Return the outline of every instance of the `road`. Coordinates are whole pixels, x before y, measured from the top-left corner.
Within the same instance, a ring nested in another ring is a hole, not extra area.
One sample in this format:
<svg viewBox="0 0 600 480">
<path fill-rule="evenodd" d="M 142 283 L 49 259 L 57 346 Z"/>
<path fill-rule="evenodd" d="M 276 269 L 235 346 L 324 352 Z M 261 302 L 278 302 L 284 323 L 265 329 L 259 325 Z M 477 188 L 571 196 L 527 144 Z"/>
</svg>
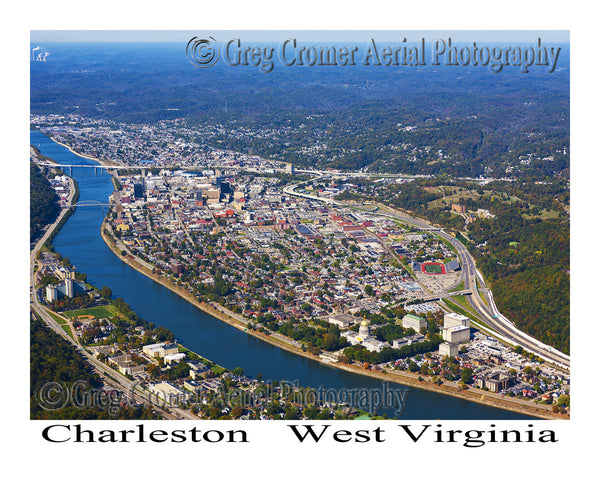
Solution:
<svg viewBox="0 0 600 480">
<path fill-rule="evenodd" d="M 69 210 L 69 206 L 62 209 L 56 221 L 47 228 L 44 234 L 31 250 L 30 257 L 30 272 L 31 292 L 30 305 L 31 311 L 46 323 L 50 328 L 73 346 L 84 358 L 103 378 L 109 384 L 120 391 L 128 397 L 139 403 L 149 404 L 166 419 L 177 419 L 181 418 L 198 419 L 190 413 L 178 408 L 170 407 L 171 412 L 167 412 L 160 404 L 152 401 L 153 397 L 138 383 L 130 380 L 117 371 L 103 363 L 94 357 L 69 336 L 40 303 L 35 282 L 34 268 L 38 253 L 60 223 Z M 66 204 L 71 205 L 75 190 L 73 180 L 70 179 L 69 195 Z"/>
<path fill-rule="evenodd" d="M 401 213 L 388 210 L 387 214 L 380 211 L 370 213 L 374 215 L 396 219 L 421 229 L 429 230 L 450 243 L 457 251 L 461 265 L 461 277 L 457 284 L 462 280 L 465 286 L 464 290 L 469 290 L 472 294 L 465 297 L 476 313 L 478 318 L 500 336 L 503 340 L 516 346 L 518 345 L 545 360 L 566 369 L 570 369 L 570 357 L 563 353 L 543 343 L 518 329 L 511 321 L 500 313 L 494 302 L 492 291 L 488 288 L 482 275 L 477 269 L 475 261 L 462 242 L 447 233 L 442 229 L 435 228 L 427 222 Z M 305 182 L 284 186 L 284 193 L 344 207 L 351 207 L 350 204 L 331 199 L 326 199 L 313 195 L 295 192 L 295 188 Z M 486 301 L 481 298 L 477 284 L 478 280 L 484 293 Z"/>
</svg>

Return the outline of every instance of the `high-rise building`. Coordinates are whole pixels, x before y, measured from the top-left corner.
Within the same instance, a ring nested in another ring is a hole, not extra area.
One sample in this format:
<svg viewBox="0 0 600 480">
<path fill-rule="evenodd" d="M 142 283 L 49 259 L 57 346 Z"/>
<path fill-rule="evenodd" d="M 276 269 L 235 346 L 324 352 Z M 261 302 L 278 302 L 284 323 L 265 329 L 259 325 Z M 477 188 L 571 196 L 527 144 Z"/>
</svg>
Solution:
<svg viewBox="0 0 600 480">
<path fill-rule="evenodd" d="M 454 357 L 458 355 L 458 344 L 454 343 L 445 342 L 439 345 L 439 354 L 443 356 L 445 356 Z"/>
<path fill-rule="evenodd" d="M 144 185 L 141 183 L 134 183 L 133 187 L 133 191 L 135 199 L 142 199 L 144 195 Z"/>
<path fill-rule="evenodd" d="M 47 285 L 46 288 L 46 301 L 50 303 L 58 299 L 57 285 Z"/>
<path fill-rule="evenodd" d="M 470 319 L 466 316 L 455 313 L 451 312 L 453 313 L 448 313 L 444 315 L 444 328 L 447 328 L 455 326 L 461 326 L 459 325 L 470 327 Z"/>
<path fill-rule="evenodd" d="M 74 283 L 73 279 L 69 278 L 64 279 L 65 287 L 65 295 L 70 298 L 72 298 L 75 296 L 74 293 Z"/>
<path fill-rule="evenodd" d="M 458 325 L 450 327 L 443 329 L 442 334 L 443 340 L 452 343 L 467 343 L 470 339 L 470 328 L 466 326 L 462 325 Z"/>
<path fill-rule="evenodd" d="M 72 278 L 66 277 L 61 283 L 54 285 L 47 285 L 46 290 L 46 300 L 50 303 L 64 297 L 74 298 L 79 293 L 85 293 L 85 285 L 83 282 L 77 281 Z"/>
</svg>

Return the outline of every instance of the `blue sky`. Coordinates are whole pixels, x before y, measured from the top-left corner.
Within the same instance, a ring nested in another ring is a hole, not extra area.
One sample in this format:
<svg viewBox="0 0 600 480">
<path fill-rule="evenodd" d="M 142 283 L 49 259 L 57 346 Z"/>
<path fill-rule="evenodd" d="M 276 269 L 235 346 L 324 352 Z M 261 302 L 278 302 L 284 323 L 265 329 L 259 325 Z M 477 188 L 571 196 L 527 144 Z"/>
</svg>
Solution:
<svg viewBox="0 0 600 480">
<path fill-rule="evenodd" d="M 373 37 L 381 41 L 399 41 L 406 37 L 409 42 L 423 38 L 430 39 L 450 37 L 455 41 L 462 42 L 530 42 L 540 38 L 545 42 L 569 42 L 569 31 L 563 30 L 434 30 L 427 31 L 423 30 L 359 30 L 355 31 L 341 30 L 225 30 L 120 30 L 30 30 L 30 42 L 186 42 L 193 36 L 211 36 L 226 38 L 242 37 L 246 40 L 257 41 L 283 41 L 291 35 L 296 35 L 304 41 L 337 41 L 362 40 Z"/>
</svg>

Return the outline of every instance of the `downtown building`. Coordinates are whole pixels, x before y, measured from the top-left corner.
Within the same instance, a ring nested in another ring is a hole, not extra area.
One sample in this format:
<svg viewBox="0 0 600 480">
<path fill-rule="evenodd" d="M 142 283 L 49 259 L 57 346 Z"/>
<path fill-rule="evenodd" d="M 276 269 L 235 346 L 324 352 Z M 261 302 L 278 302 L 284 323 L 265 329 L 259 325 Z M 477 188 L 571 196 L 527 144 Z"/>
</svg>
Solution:
<svg viewBox="0 0 600 480">
<path fill-rule="evenodd" d="M 84 282 L 74 280 L 73 278 L 65 278 L 61 283 L 53 285 L 46 285 L 46 300 L 50 303 L 65 297 L 72 298 L 79 294 L 85 294 L 85 286 Z"/>
</svg>

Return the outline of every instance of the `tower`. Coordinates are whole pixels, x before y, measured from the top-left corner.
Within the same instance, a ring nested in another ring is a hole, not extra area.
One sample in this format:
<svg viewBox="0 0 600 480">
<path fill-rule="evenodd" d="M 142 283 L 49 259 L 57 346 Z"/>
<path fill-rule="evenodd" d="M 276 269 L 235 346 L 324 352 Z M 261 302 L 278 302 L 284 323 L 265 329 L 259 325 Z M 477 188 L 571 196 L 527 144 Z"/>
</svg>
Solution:
<svg viewBox="0 0 600 480">
<path fill-rule="evenodd" d="M 46 288 L 46 300 L 50 303 L 58 299 L 57 289 L 56 285 L 47 285 Z"/>
<path fill-rule="evenodd" d="M 69 278 L 64 279 L 65 285 L 66 296 L 70 298 L 74 298 L 74 284 L 73 279 Z"/>
</svg>

